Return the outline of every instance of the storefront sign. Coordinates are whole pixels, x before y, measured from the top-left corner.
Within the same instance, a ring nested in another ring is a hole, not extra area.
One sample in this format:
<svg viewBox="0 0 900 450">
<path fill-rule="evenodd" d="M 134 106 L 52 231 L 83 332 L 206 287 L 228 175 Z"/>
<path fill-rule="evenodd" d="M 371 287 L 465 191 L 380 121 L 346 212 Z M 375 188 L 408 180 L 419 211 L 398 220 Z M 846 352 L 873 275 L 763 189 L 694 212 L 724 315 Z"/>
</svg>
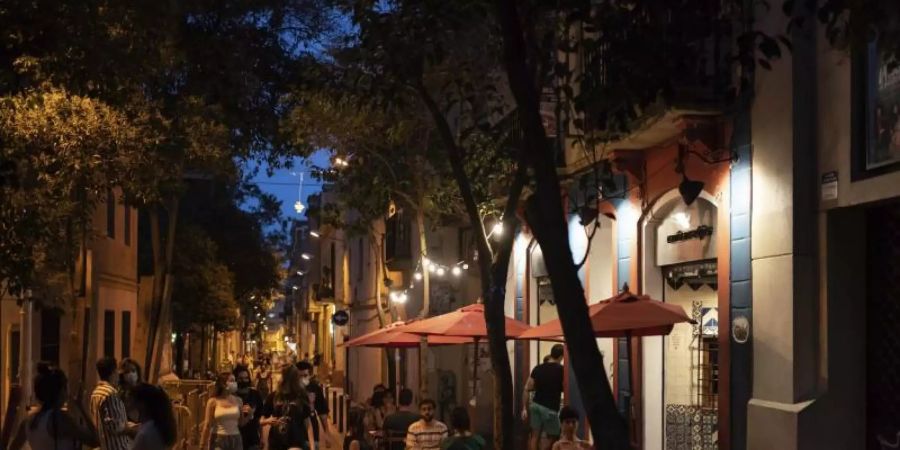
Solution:
<svg viewBox="0 0 900 450">
<path fill-rule="evenodd" d="M 838 199 L 838 174 L 835 170 L 822 175 L 821 180 L 821 195 L 823 201 L 834 200 Z"/>
<path fill-rule="evenodd" d="M 338 326 L 342 326 L 346 325 L 349 321 L 349 313 L 345 310 L 339 310 L 333 314 L 332 319 L 333 324 Z"/>
<path fill-rule="evenodd" d="M 667 236 L 667 243 L 674 243 L 694 239 L 702 239 L 713 235 L 713 227 L 705 225 L 699 225 L 696 229 L 687 231 L 679 231 L 674 234 Z"/>
</svg>

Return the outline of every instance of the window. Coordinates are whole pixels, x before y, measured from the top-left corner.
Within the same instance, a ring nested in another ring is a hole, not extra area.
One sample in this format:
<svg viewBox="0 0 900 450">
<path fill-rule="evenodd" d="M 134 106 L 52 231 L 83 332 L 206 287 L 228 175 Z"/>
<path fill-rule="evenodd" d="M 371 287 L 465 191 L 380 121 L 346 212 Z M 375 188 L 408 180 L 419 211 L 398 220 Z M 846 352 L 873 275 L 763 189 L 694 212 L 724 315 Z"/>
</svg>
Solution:
<svg viewBox="0 0 900 450">
<path fill-rule="evenodd" d="M 719 378 L 718 355 L 719 346 L 718 343 L 718 336 L 701 336 L 697 357 L 697 375 L 698 397 L 697 401 L 698 405 L 704 408 L 716 409 L 718 405 L 718 384 Z"/>
<path fill-rule="evenodd" d="M 130 357 L 130 350 L 131 328 L 131 311 L 122 311 L 121 332 L 121 357 L 124 358 Z"/>
<path fill-rule="evenodd" d="M 132 212 L 130 206 L 126 204 L 124 207 L 124 213 L 123 236 L 125 245 L 131 246 L 131 216 Z"/>
<path fill-rule="evenodd" d="M 15 384 L 19 383 L 20 355 L 21 337 L 21 333 L 18 329 L 10 330 L 9 347 L 9 360 L 8 364 L 9 370 L 8 377 L 11 383 Z"/>
<path fill-rule="evenodd" d="M 104 327 L 103 350 L 103 356 L 115 357 L 115 311 L 111 310 L 104 310 Z"/>
<path fill-rule="evenodd" d="M 47 361 L 55 364 L 59 364 L 60 352 L 60 315 L 57 311 L 51 310 L 41 310 L 41 325 L 40 360 Z"/>
<path fill-rule="evenodd" d="M 115 240 L 115 212 L 116 208 L 115 199 L 115 195 L 112 189 L 107 190 L 106 208 L 107 230 L 107 237 Z"/>
</svg>

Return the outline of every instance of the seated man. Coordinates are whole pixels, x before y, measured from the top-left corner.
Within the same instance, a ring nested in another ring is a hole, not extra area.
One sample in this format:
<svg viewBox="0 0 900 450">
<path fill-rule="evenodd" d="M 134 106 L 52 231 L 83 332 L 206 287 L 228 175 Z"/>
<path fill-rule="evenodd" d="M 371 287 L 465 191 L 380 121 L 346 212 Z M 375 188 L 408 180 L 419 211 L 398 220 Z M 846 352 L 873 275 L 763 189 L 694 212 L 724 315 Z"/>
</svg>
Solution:
<svg viewBox="0 0 900 450">
<path fill-rule="evenodd" d="M 421 418 L 412 424 L 407 431 L 406 442 L 406 450 L 435 450 L 440 449 L 441 442 L 448 436 L 448 429 L 445 424 L 435 419 L 434 415 L 436 407 L 436 403 L 430 399 L 424 399 L 419 402 L 419 411 Z"/>
<path fill-rule="evenodd" d="M 410 389 L 404 388 L 399 393 L 399 409 L 385 417 L 383 426 L 384 430 L 384 436 L 389 439 L 392 438 L 403 438 L 396 441 L 405 440 L 406 432 L 412 424 L 420 419 L 420 415 L 412 410 L 413 393 Z M 395 442 L 391 441 L 388 446 L 388 450 L 403 450 L 406 445 L 402 442 Z"/>
</svg>

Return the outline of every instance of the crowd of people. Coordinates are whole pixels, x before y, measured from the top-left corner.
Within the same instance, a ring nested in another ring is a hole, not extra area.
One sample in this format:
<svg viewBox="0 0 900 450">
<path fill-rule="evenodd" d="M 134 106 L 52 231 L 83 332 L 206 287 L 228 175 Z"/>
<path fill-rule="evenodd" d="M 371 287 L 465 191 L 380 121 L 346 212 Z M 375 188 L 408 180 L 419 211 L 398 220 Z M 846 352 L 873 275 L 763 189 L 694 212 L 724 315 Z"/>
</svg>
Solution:
<svg viewBox="0 0 900 450">
<path fill-rule="evenodd" d="M 413 391 L 405 388 L 395 393 L 380 384 L 374 387 L 371 397 L 362 405 L 348 411 L 348 428 L 342 445 L 334 441 L 335 434 L 329 430 L 328 405 L 323 386 L 315 379 L 315 364 L 307 360 L 280 359 L 273 362 L 265 358 L 254 361 L 242 356 L 231 361 L 231 369 L 215 375 L 210 396 L 199 420 L 199 449 L 220 450 L 312 450 L 316 449 L 373 450 L 482 450 L 488 448 L 485 439 L 472 432 L 468 410 L 464 406 L 452 409 L 448 426 L 436 418 L 436 402 L 427 398 L 420 399 L 415 408 Z M 63 371 L 49 364 L 39 364 L 33 386 L 39 407 L 31 410 L 17 428 L 9 450 L 20 450 L 27 444 L 31 450 L 75 450 L 86 446 L 103 450 L 164 450 L 173 447 L 179 437 L 171 400 L 164 389 L 142 381 L 140 365 L 128 358 L 119 363 L 112 357 L 103 357 L 96 364 L 98 382 L 90 396 L 89 410 L 85 410 L 80 399 L 68 400 L 68 379 Z M 563 388 L 563 345 L 555 345 L 542 364 L 533 369 L 525 387 L 526 404 L 521 416 L 530 427 L 529 450 L 582 450 L 592 448 L 576 436 L 580 417 L 576 411 L 561 404 Z"/>
</svg>

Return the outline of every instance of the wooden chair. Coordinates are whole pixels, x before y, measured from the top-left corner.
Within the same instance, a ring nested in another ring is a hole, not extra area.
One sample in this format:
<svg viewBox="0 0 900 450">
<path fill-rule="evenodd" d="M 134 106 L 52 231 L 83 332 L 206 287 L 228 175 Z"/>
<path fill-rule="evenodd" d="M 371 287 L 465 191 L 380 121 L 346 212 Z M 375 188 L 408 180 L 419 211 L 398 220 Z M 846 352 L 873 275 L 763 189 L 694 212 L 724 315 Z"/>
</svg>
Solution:
<svg viewBox="0 0 900 450">
<path fill-rule="evenodd" d="M 405 448 L 406 432 L 401 432 L 394 430 L 385 430 L 384 432 L 382 441 L 384 450 L 401 450 Z"/>
</svg>

